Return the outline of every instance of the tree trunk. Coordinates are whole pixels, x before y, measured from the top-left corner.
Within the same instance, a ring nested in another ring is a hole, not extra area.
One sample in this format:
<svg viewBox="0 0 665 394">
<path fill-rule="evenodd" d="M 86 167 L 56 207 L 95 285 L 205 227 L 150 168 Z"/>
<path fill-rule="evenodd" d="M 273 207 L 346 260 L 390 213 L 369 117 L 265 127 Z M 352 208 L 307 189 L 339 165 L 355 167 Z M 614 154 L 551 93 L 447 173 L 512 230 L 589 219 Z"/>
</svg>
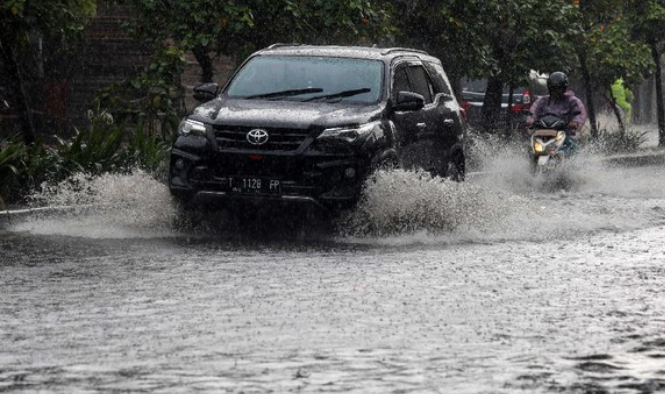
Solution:
<svg viewBox="0 0 665 394">
<path fill-rule="evenodd" d="M 652 56 L 656 64 L 655 82 L 656 86 L 657 121 L 658 127 L 658 146 L 665 146 L 665 108 L 663 96 L 662 66 L 660 62 L 660 55 L 655 40 L 650 43 L 652 52 Z"/>
<path fill-rule="evenodd" d="M 614 100 L 612 100 L 611 103 L 613 112 L 617 120 L 619 126 L 621 136 L 626 134 L 626 126 L 624 122 L 624 117 L 623 119 L 622 114 L 619 109 L 619 108 Z"/>
<path fill-rule="evenodd" d="M 499 121 L 501 117 L 501 107 L 503 83 L 498 77 L 494 76 L 488 78 L 482 110 L 482 129 L 486 132 L 493 132 L 497 130 L 499 125 Z"/>
<path fill-rule="evenodd" d="M 509 85 L 509 94 L 507 108 L 505 115 L 506 128 L 505 132 L 506 140 L 508 141 L 512 139 L 513 133 L 515 128 L 513 124 L 513 116 L 512 112 L 513 104 L 514 86 L 511 82 Z"/>
<path fill-rule="evenodd" d="M 0 51 L 9 75 L 9 82 L 11 85 L 13 99 L 12 104 L 16 106 L 19 117 L 24 140 L 27 145 L 32 144 L 36 138 L 36 132 L 31 112 L 27 93 L 15 50 L 7 40 L 0 38 Z"/>
<path fill-rule="evenodd" d="M 208 49 L 203 47 L 195 47 L 192 51 L 196 59 L 202 70 L 202 74 L 201 81 L 203 83 L 213 82 L 213 68 L 212 59 L 210 58 Z"/>
<path fill-rule="evenodd" d="M 607 101 L 611 104 L 611 108 L 617 120 L 620 130 L 621 136 L 625 135 L 626 131 L 626 126 L 624 122 L 624 118 L 617 104 L 616 105 L 616 101 L 611 88 L 609 92 L 609 97 L 605 97 Z"/>
<path fill-rule="evenodd" d="M 580 64 L 585 91 L 587 116 L 588 116 L 591 129 L 591 134 L 593 138 L 597 138 L 599 134 L 597 123 L 595 108 L 593 101 L 593 90 L 590 73 L 588 69 L 586 53 L 582 50 L 578 50 L 578 57 Z"/>
</svg>

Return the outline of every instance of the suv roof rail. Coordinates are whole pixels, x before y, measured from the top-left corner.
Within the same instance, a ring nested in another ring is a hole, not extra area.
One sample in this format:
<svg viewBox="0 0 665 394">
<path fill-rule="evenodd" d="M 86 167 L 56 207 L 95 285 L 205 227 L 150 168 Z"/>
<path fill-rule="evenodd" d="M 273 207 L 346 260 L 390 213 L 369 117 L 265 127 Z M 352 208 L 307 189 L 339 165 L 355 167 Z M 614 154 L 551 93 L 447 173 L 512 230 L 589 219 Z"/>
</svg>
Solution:
<svg viewBox="0 0 665 394">
<path fill-rule="evenodd" d="M 422 50 L 415 49 L 402 47 L 393 47 L 391 48 L 386 48 L 383 52 L 382 50 L 382 55 L 385 55 L 394 52 L 404 51 L 405 52 L 414 52 L 429 55 L 428 53 Z"/>
<path fill-rule="evenodd" d="M 297 43 L 274 43 L 265 48 L 264 49 L 264 50 L 268 50 L 280 47 L 287 46 L 299 46 L 303 44 Z"/>
</svg>

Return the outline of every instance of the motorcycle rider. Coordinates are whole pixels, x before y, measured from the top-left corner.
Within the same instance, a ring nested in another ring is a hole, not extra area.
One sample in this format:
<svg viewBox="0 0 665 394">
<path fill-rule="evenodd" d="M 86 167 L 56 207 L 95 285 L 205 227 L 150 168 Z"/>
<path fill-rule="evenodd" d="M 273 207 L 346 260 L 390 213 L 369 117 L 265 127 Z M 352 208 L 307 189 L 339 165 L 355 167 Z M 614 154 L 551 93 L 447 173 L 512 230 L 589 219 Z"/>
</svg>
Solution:
<svg viewBox="0 0 665 394">
<path fill-rule="evenodd" d="M 539 97 L 532 105 L 528 116 L 526 120 L 527 126 L 531 127 L 535 121 L 547 115 L 554 115 L 568 122 L 566 143 L 569 147 L 574 149 L 576 146 L 578 134 L 584 125 L 587 117 L 586 109 L 583 103 L 572 91 L 568 89 L 568 78 L 566 74 L 562 72 L 554 72 L 547 78 L 547 86 L 549 95 Z"/>
</svg>

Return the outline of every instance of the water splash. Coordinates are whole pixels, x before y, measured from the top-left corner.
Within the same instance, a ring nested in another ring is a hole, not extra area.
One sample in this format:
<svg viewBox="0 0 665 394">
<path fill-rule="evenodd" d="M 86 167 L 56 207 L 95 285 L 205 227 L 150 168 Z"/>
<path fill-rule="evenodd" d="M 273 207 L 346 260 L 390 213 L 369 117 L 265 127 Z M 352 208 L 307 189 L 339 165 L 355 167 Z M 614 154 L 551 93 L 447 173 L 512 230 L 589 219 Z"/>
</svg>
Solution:
<svg viewBox="0 0 665 394">
<path fill-rule="evenodd" d="M 421 231 L 435 234 L 461 230 L 482 232 L 493 227 L 507 215 L 523 208 L 528 203 L 521 197 L 480 187 L 470 183 L 458 183 L 431 176 L 427 173 L 408 171 L 378 172 L 366 185 L 363 199 L 356 210 L 343 218 L 343 225 L 347 234 L 356 236 L 369 235 L 381 237 L 398 234 L 406 234 Z"/>
<path fill-rule="evenodd" d="M 140 170 L 136 170 L 129 174 L 105 174 L 94 177 L 79 173 L 55 185 L 42 187 L 42 191 L 31 196 L 31 206 L 37 207 L 61 208 L 33 215 L 21 223 L 14 226 L 14 231 L 26 231 L 37 234 L 65 235 L 92 238 L 140 238 L 172 235 L 172 225 L 177 213 L 176 207 L 169 194 L 165 185 L 156 180 L 149 174 Z"/>
<path fill-rule="evenodd" d="M 472 169 L 466 182 L 455 183 L 415 171 L 379 172 L 366 183 L 361 202 L 355 210 L 345 213 L 335 222 L 336 230 L 325 229 L 315 233 L 317 240 L 324 238 L 339 243 L 361 243 L 395 245 L 549 240 L 557 237 L 568 239 L 600 231 L 619 231 L 650 226 L 665 222 L 665 183 L 659 182 L 665 172 L 664 168 L 628 168 L 611 166 L 601 154 L 583 152 L 562 176 L 565 182 L 557 184 L 548 183 L 531 175 L 523 144 L 504 144 L 497 140 L 474 141 L 469 158 Z M 79 174 L 32 197 L 34 207 L 68 207 L 64 210 L 34 215 L 12 226 L 14 231 L 96 238 L 133 238 L 196 235 L 226 239 L 233 235 L 249 238 L 260 232 L 260 240 L 312 234 L 306 227 L 312 223 L 307 217 L 302 219 L 306 232 L 278 225 L 268 226 L 265 220 L 253 226 L 256 231 L 235 231 L 249 225 L 247 220 L 233 220 L 233 215 L 205 215 L 202 223 L 183 227 L 180 213 L 166 186 L 145 172 L 137 170 L 129 174 L 110 174 L 94 177 Z M 296 222 L 303 211 L 296 209 L 282 212 L 283 222 Z"/>
<path fill-rule="evenodd" d="M 526 147 L 519 142 L 506 143 L 492 137 L 474 140 L 469 151 L 472 171 L 465 183 L 457 184 L 419 173 L 399 171 L 379 174 L 367 184 L 363 200 L 356 211 L 343 219 L 344 234 L 351 237 L 355 242 L 406 243 L 429 243 L 433 244 L 471 242 L 536 241 L 557 239 L 570 239 L 601 231 L 620 231 L 656 225 L 665 222 L 665 185 L 654 180 L 661 179 L 665 170 L 661 168 L 627 168 L 612 165 L 606 156 L 591 147 L 583 150 L 552 177 L 539 177 L 532 175 Z"/>
</svg>

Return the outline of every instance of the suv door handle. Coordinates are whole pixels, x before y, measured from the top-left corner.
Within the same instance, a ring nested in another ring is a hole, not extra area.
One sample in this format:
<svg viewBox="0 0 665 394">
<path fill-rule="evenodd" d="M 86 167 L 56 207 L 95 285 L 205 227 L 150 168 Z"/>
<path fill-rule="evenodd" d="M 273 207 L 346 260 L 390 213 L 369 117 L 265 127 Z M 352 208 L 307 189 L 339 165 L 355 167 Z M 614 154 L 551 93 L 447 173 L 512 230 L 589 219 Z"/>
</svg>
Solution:
<svg viewBox="0 0 665 394">
<path fill-rule="evenodd" d="M 450 119 L 445 119 L 443 122 L 444 125 L 452 125 L 454 124 L 454 120 Z"/>
<path fill-rule="evenodd" d="M 420 130 L 421 128 L 421 130 L 426 128 L 427 127 L 426 123 L 420 122 L 421 123 L 417 123 L 416 125 Z"/>
</svg>

